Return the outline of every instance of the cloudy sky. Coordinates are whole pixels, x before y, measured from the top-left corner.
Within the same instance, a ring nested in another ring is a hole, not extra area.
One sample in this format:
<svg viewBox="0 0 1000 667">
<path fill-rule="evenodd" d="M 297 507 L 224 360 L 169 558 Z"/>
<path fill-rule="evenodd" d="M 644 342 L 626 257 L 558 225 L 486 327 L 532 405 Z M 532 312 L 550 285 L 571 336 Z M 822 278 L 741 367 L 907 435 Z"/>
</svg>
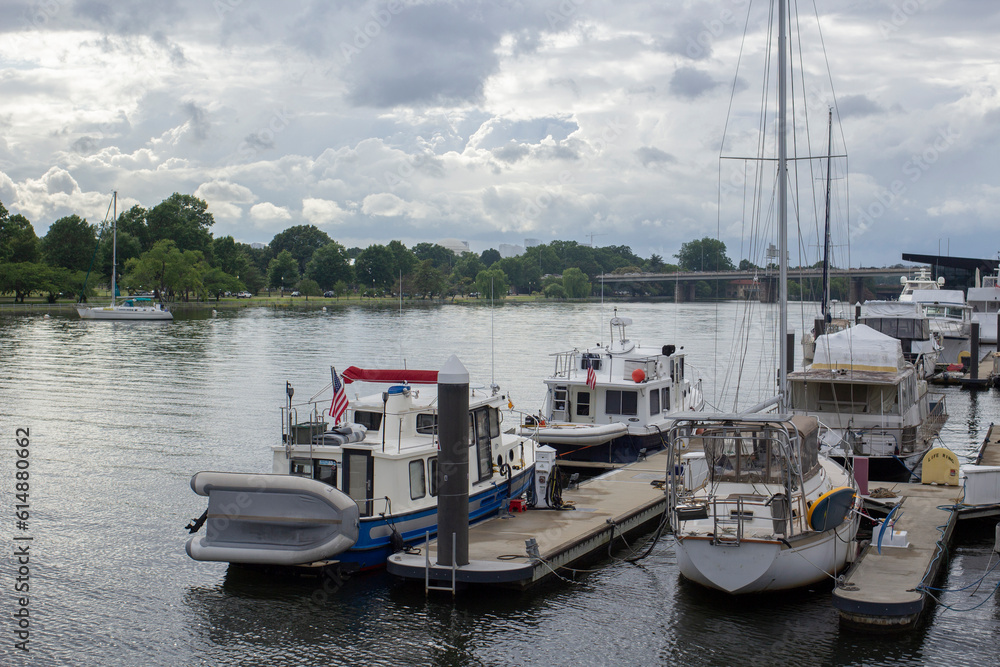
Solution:
<svg viewBox="0 0 1000 667">
<path fill-rule="evenodd" d="M 272 2 L 262 0 L 0 0 L 0 202 L 30 219 L 41 237 L 55 219 L 73 212 L 100 222 L 114 189 L 125 205 L 153 206 L 175 191 L 204 198 L 215 218 L 214 235 L 262 243 L 293 224 L 314 224 L 348 247 L 399 239 L 408 245 L 457 236 L 477 251 L 530 238 L 630 245 L 639 255 L 672 258 L 683 242 L 709 235 L 726 242 L 731 259 L 759 258 L 748 232 L 771 225 L 769 193 L 748 204 L 757 164 L 721 158 L 756 155 L 761 124 L 771 138 L 773 115 L 759 116 L 766 69 L 768 5 L 760 0 L 666 0 L 640 3 L 603 0 L 415 0 Z M 796 104 L 796 155 L 825 155 L 827 107 L 836 106 L 834 160 L 835 242 L 841 265 L 884 265 L 899 262 L 902 251 L 993 258 L 1000 249 L 1000 95 L 1000 4 L 993 0 L 816 0 L 791 0 L 802 40 L 793 39 Z M 818 255 L 815 232 L 823 188 L 819 161 L 800 161 L 794 178 L 807 194 L 792 197 L 805 239 L 794 246 L 810 264 Z"/>
</svg>

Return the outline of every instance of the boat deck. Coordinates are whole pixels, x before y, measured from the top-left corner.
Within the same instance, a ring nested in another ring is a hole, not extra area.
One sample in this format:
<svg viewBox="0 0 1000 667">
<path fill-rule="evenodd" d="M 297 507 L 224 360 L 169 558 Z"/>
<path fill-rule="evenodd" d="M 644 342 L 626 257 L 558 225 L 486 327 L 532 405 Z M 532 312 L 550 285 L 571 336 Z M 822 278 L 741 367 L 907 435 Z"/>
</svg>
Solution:
<svg viewBox="0 0 1000 667">
<path fill-rule="evenodd" d="M 873 629 L 906 629 L 915 624 L 926 606 L 927 595 L 923 587 L 932 585 L 947 562 L 949 544 L 959 519 L 1000 516 L 1000 504 L 974 505 L 965 504 L 965 489 L 961 487 L 917 484 L 896 484 L 891 487 L 900 496 L 893 529 L 906 532 L 905 538 L 896 539 L 888 528 L 879 547 L 879 528 L 875 529 L 870 546 L 866 547 L 841 584 L 833 592 L 833 603 L 846 623 Z M 979 466 L 1000 465 L 1000 425 L 991 425 L 976 462 Z"/>
<path fill-rule="evenodd" d="M 387 568 L 390 573 L 405 578 L 443 581 L 470 584 L 497 584 L 523 589 L 554 576 L 572 576 L 568 566 L 587 558 L 607 552 L 609 541 L 616 540 L 612 547 L 621 546 L 620 537 L 656 527 L 663 516 L 667 500 L 664 489 L 667 453 L 661 450 L 646 459 L 581 483 L 578 488 L 563 490 L 563 501 L 576 509 L 561 510 L 537 509 L 512 513 L 511 518 L 495 518 L 469 528 L 469 564 L 453 569 L 448 566 L 437 566 L 437 539 L 422 547 L 428 552 L 417 554 L 396 553 L 388 559 Z M 537 543 L 538 557 L 528 557 L 525 543 L 531 539 Z M 427 570 L 428 556 L 431 565 L 429 574 Z"/>
</svg>

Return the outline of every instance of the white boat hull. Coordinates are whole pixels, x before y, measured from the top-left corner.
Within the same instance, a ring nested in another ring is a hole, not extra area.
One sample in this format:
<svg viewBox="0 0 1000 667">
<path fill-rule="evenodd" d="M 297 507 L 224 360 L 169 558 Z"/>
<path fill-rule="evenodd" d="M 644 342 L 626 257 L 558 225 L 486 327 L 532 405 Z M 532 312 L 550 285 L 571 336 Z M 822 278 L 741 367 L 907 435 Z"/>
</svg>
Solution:
<svg viewBox="0 0 1000 667">
<path fill-rule="evenodd" d="M 743 539 L 737 547 L 730 544 L 715 545 L 710 537 L 689 537 L 678 540 L 676 548 L 679 569 L 682 576 L 701 585 L 733 594 L 757 593 L 798 588 L 832 578 L 846 566 L 857 528 L 857 521 L 847 521 L 836 529 L 801 538 L 790 546 L 774 540 Z"/>
<path fill-rule="evenodd" d="M 172 312 L 156 308 L 133 308 L 117 306 L 109 306 L 97 308 L 76 308 L 81 319 L 104 320 L 131 320 L 164 321 L 173 320 Z"/>
<path fill-rule="evenodd" d="M 540 444 L 548 444 L 590 446 L 603 444 L 622 436 L 628 431 L 627 424 L 618 422 L 604 425 L 561 423 L 539 427 L 522 426 L 519 435 L 533 438 Z"/>
</svg>

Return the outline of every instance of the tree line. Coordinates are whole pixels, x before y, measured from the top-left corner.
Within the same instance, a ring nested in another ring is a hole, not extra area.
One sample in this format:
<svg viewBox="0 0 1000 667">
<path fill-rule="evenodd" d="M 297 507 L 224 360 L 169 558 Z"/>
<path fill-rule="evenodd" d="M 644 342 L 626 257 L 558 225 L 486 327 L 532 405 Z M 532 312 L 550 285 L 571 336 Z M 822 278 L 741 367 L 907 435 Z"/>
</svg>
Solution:
<svg viewBox="0 0 1000 667">
<path fill-rule="evenodd" d="M 598 279 L 601 274 L 734 269 L 723 242 L 708 237 L 683 244 L 671 265 L 655 254 L 644 260 L 626 246 L 593 247 L 568 240 L 530 247 L 517 257 L 502 257 L 496 249 L 458 254 L 435 243 L 420 243 L 408 248 L 400 241 L 347 248 L 313 225 L 294 225 L 275 235 L 266 247 L 252 247 L 229 236 L 213 237 L 214 219 L 203 199 L 176 192 L 150 209 L 136 205 L 117 216 L 117 275 L 121 291 L 150 292 L 165 300 L 218 299 L 225 293 L 297 290 L 306 297 L 324 294 L 378 296 L 400 292 L 411 297 L 427 299 L 469 294 L 486 298 L 517 294 L 541 294 L 550 298 L 584 298 L 602 292 Z M 74 214 L 53 221 L 44 237 L 38 238 L 30 221 L 21 214 L 10 214 L 0 201 L 0 294 L 12 294 L 19 303 L 32 294 L 46 295 L 51 303 L 61 296 L 84 300 L 100 285 L 110 289 L 113 248 L 110 222 L 94 225 Z M 613 290 L 635 296 L 670 296 L 674 287 L 671 283 L 618 284 Z M 700 297 L 718 296 L 718 286 L 707 282 L 697 290 Z M 743 259 L 740 269 L 753 267 Z"/>
</svg>

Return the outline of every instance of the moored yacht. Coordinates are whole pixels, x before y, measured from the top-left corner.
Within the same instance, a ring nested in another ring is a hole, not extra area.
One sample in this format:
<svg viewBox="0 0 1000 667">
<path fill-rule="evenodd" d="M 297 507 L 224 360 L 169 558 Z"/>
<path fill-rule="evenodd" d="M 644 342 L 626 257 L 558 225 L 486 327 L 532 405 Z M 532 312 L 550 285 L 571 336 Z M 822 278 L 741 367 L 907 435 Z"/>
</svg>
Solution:
<svg viewBox="0 0 1000 667">
<path fill-rule="evenodd" d="M 936 365 L 943 348 L 939 334 L 932 332 L 929 321 L 920 303 L 897 301 L 868 301 L 863 304 L 860 322 L 879 332 L 900 340 L 903 358 L 916 367 L 921 378 L 930 378 L 936 371 Z"/>
<path fill-rule="evenodd" d="M 343 382 L 360 381 L 389 383 L 385 391 L 353 399 L 348 410 L 346 392 L 335 372 L 333 415 L 346 408 L 348 419 L 338 425 L 326 419 L 325 402 L 292 403 L 292 390 L 282 413 L 282 443 L 273 447 L 272 474 L 200 472 L 190 482 L 197 493 L 209 496 L 209 506 L 201 521 L 208 520 L 205 537 L 193 536 L 187 543 L 187 553 L 196 560 L 287 566 L 335 558 L 347 571 L 382 567 L 389 555 L 436 534 L 438 482 L 438 395 L 435 371 L 373 371 L 351 367 L 345 370 Z M 533 476 L 535 445 L 530 439 L 502 432 L 500 409 L 508 400 L 497 391 L 471 388 L 469 399 L 469 523 L 494 515 L 527 490 Z"/>
<path fill-rule="evenodd" d="M 556 353 L 554 373 L 545 379 L 546 393 L 539 415 L 528 417 L 519 432 L 555 449 L 563 466 L 609 467 L 634 461 L 644 452 L 662 449 L 666 444 L 666 433 L 678 413 L 701 410 L 705 404 L 700 380 L 693 383 L 686 377 L 685 358 L 672 344 L 656 348 L 645 347 L 627 337 L 626 327 L 632 324 L 631 318 L 616 316 L 610 320 L 611 344 L 587 349 Z"/>
<path fill-rule="evenodd" d="M 868 459 L 869 479 L 906 482 L 930 447 L 947 416 L 944 395 L 929 393 L 926 381 L 919 377 L 914 366 L 905 360 L 899 340 L 860 324 L 836 333 L 818 337 L 814 363 L 804 370 L 789 373 L 790 410 L 794 414 L 815 416 L 827 430 L 821 438 L 822 449 L 841 464 L 860 455 Z"/>
<path fill-rule="evenodd" d="M 960 290 L 930 289 L 932 290 L 913 290 L 912 300 L 921 304 L 930 324 L 931 331 L 939 336 L 943 348 L 939 357 L 939 363 L 949 365 L 963 363 L 963 359 L 971 353 L 971 332 L 972 310 L 966 302 L 964 293 Z"/>
<path fill-rule="evenodd" d="M 994 344 L 998 343 L 998 311 L 1000 311 L 1000 266 L 993 274 L 982 278 L 981 284 L 975 287 L 970 287 L 967 292 L 967 304 L 972 310 L 971 316 L 973 321 L 979 323 L 979 334 L 980 342 Z"/>
<path fill-rule="evenodd" d="M 945 282 L 945 278 L 939 277 L 936 281 L 932 278 L 930 270 L 925 267 L 920 267 L 917 271 L 915 277 L 901 276 L 900 281 L 902 288 L 897 301 L 906 302 L 913 301 L 913 292 L 917 290 L 934 290 L 941 289 Z"/>
</svg>

